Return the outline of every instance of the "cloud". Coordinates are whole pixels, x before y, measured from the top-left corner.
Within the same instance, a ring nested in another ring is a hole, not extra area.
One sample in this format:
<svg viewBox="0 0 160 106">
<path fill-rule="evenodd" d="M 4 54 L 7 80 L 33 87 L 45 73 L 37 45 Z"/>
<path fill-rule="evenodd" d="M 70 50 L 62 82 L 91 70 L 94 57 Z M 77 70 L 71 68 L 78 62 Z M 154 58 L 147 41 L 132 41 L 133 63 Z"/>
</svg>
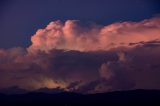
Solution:
<svg viewBox="0 0 160 106">
<path fill-rule="evenodd" d="M 29 52 L 34 52 L 38 50 L 48 52 L 53 49 L 75 50 L 82 51 L 91 51 L 104 50 L 108 50 L 112 48 L 116 48 L 122 46 L 132 46 L 129 44 L 133 43 L 137 43 L 143 41 L 147 42 L 147 41 L 160 39 L 160 18 L 158 17 L 154 17 L 156 18 L 149 19 L 139 22 L 120 22 L 114 23 L 110 25 L 102 26 L 94 24 L 85 26 L 81 24 L 78 20 L 67 20 L 64 24 L 60 21 L 54 21 L 50 23 L 47 27 L 43 29 L 39 29 L 31 38 L 32 44 L 28 49 Z"/>
<path fill-rule="evenodd" d="M 114 91 L 120 90 L 139 89 L 160 89 L 159 85 L 160 81 L 159 75 L 160 75 L 160 33 L 160 18 L 156 17 L 156 18 L 149 19 L 139 22 L 124 22 L 114 23 L 110 25 L 106 26 L 102 26 L 94 24 L 90 25 L 85 25 L 76 20 L 67 20 L 64 24 L 60 21 L 55 21 L 50 23 L 46 28 L 38 30 L 35 35 L 31 37 L 32 43 L 28 48 L 21 48 L 21 47 L 6 49 L 0 49 L 0 88 L 6 88 L 10 87 L 15 86 L 29 90 L 33 90 L 41 88 L 57 88 L 69 91 L 84 93 L 92 93 Z"/>
<path fill-rule="evenodd" d="M 99 71 L 100 75 L 100 77 L 101 77 L 107 80 L 111 79 L 113 76 L 112 70 L 110 70 L 108 66 L 109 62 L 107 64 L 105 63 L 102 64 Z"/>
</svg>

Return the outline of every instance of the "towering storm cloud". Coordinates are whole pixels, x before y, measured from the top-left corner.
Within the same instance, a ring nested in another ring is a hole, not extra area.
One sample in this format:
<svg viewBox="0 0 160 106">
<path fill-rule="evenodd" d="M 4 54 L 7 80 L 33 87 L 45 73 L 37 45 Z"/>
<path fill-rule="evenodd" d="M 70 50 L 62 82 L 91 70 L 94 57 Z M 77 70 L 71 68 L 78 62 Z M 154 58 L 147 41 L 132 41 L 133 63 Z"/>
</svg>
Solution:
<svg viewBox="0 0 160 106">
<path fill-rule="evenodd" d="M 49 23 L 46 28 L 40 29 L 33 35 L 31 39 L 32 43 L 28 48 L 20 48 L 20 47 L 8 49 L 0 49 L 0 88 L 5 88 L 15 86 L 29 90 L 33 90 L 41 88 L 55 88 L 62 89 L 66 91 L 71 91 L 85 93 L 91 93 L 113 91 L 121 90 L 138 89 L 160 89 L 160 76 L 159 78 L 160 72 L 160 17 L 156 17 L 151 19 L 147 19 L 140 22 L 120 22 L 105 26 L 93 24 L 83 24 L 76 20 L 67 20 L 66 22 L 56 21 Z"/>
<path fill-rule="evenodd" d="M 142 41 L 146 42 L 147 41 L 156 40 L 160 38 L 160 18 L 154 18 L 150 19 L 147 19 L 143 21 L 139 22 L 122 22 L 111 24 L 112 25 L 102 26 L 93 24 L 91 25 L 84 25 L 79 22 L 80 21 L 74 20 L 68 20 L 64 23 L 57 21 L 51 22 L 46 28 L 38 30 L 35 35 L 34 34 L 31 39 L 33 44 L 29 47 L 29 51 L 32 51 L 39 50 L 47 52 L 53 49 L 75 50 L 82 51 L 90 51 L 105 50 L 109 50 L 109 49 L 118 47 L 123 46 L 129 46 L 133 43 L 137 43 Z"/>
</svg>

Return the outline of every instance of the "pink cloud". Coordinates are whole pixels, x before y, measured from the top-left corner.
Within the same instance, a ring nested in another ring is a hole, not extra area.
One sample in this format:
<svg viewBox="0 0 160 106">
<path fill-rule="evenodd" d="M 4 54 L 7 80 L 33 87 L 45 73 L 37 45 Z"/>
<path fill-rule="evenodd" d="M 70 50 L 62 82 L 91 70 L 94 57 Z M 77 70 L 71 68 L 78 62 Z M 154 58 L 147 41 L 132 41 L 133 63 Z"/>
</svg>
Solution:
<svg viewBox="0 0 160 106">
<path fill-rule="evenodd" d="M 60 88 L 69 91 L 73 91 L 85 93 L 105 92 L 108 91 L 135 89 L 160 89 L 159 85 L 160 81 L 159 75 L 160 75 L 160 33 L 160 18 L 153 18 L 138 22 L 129 22 L 115 23 L 107 26 L 93 25 L 83 26 L 79 21 L 75 20 L 67 20 L 64 24 L 60 21 L 55 21 L 50 23 L 45 29 L 40 29 L 31 37 L 32 43 L 28 48 L 19 48 L 21 47 L 6 49 L 0 49 L 0 88 L 4 88 L 14 86 L 19 86 L 19 87 L 31 90 L 37 89 L 45 87 L 52 88 Z"/>
<path fill-rule="evenodd" d="M 151 18 L 153 19 L 149 19 L 139 22 L 124 22 L 114 23 L 110 25 L 102 26 L 98 25 L 94 25 L 86 27 L 82 26 L 79 21 L 75 20 L 68 20 L 64 23 L 57 21 L 51 22 L 47 27 L 43 29 L 39 29 L 32 37 L 31 40 L 32 40 L 32 44 L 28 49 L 29 52 L 39 50 L 47 52 L 53 49 L 75 50 L 82 51 L 89 51 L 104 50 L 108 50 L 112 48 L 116 48 L 122 46 L 129 46 L 129 43 L 135 43 L 143 41 L 150 41 L 160 39 L 160 18 Z"/>
</svg>

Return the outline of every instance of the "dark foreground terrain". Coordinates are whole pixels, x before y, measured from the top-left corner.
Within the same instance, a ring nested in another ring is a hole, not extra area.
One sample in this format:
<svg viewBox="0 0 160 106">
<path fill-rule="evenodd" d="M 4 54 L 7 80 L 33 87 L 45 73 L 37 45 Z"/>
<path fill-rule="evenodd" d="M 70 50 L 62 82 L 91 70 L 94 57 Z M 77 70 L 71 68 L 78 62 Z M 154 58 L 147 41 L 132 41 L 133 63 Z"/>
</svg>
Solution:
<svg viewBox="0 0 160 106">
<path fill-rule="evenodd" d="M 10 95 L 0 94 L 0 106 L 42 106 L 42 105 L 45 106 L 101 106 L 122 105 L 129 105 L 127 106 L 134 105 L 145 105 L 156 106 L 154 105 L 160 106 L 160 91 L 154 90 L 135 90 L 131 91 L 127 91 L 107 93 L 94 94 L 84 95 L 73 93 L 65 93 L 67 92 L 54 94 L 38 93 L 30 93 L 24 94 Z"/>
</svg>

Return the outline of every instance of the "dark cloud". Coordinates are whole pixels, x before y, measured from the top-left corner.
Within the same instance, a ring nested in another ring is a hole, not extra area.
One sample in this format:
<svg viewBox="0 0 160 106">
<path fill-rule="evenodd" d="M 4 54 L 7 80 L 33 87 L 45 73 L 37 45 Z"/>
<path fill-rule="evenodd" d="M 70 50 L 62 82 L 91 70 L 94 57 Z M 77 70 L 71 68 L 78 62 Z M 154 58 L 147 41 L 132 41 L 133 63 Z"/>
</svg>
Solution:
<svg viewBox="0 0 160 106">
<path fill-rule="evenodd" d="M 77 24 L 77 21 L 69 20 L 64 24 L 57 21 L 49 24 L 46 29 L 42 29 L 37 32 L 32 38 L 33 44 L 29 48 L 25 49 L 22 48 L 0 49 L 0 88 L 6 88 L 10 87 L 15 86 L 29 90 L 33 90 L 41 88 L 59 89 L 69 91 L 84 93 L 91 93 L 113 91 L 121 90 L 138 89 L 160 89 L 160 77 L 159 79 L 160 71 L 160 56 L 159 23 L 159 18 L 152 18 L 154 19 L 146 20 L 138 23 L 127 22 L 121 23 L 117 23 L 109 26 L 105 26 L 101 29 L 101 33 L 99 33 L 99 28 L 94 26 L 87 29 L 81 25 Z M 112 42 L 117 45 L 112 48 L 103 45 L 108 45 Z M 103 49 L 99 49 L 97 45 L 105 47 Z M 98 31 L 98 35 L 94 33 Z M 78 39 L 78 42 L 73 41 Z M 95 36 L 98 40 L 95 40 Z M 75 47 L 79 47 L 75 49 Z M 64 44 L 62 43 L 67 42 Z"/>
</svg>

